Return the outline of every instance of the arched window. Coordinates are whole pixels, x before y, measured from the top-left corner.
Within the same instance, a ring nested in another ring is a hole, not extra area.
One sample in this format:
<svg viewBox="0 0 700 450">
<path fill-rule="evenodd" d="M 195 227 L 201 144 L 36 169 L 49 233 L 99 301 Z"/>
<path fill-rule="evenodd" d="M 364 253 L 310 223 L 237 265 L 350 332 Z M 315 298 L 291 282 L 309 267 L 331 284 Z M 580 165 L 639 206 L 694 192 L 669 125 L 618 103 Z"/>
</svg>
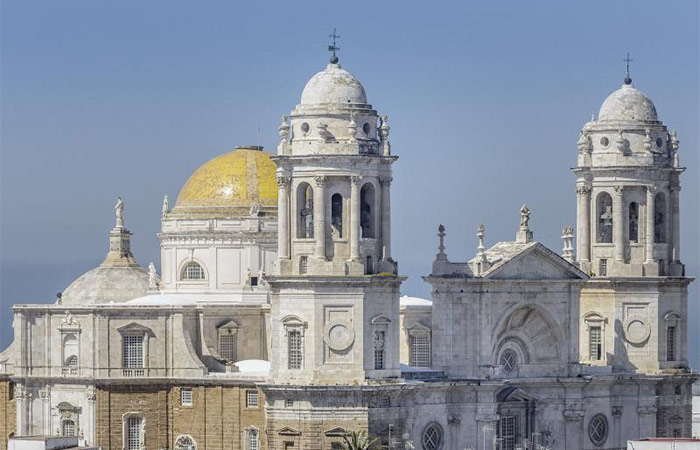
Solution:
<svg viewBox="0 0 700 450">
<path fill-rule="evenodd" d="M 512 372 L 517 368 L 518 360 L 516 352 L 510 349 L 506 349 L 501 355 L 499 362 L 502 367 L 505 373 L 510 373 Z"/>
<path fill-rule="evenodd" d="M 297 238 L 313 238 L 313 189 L 309 184 L 304 182 L 299 185 L 297 189 Z"/>
<path fill-rule="evenodd" d="M 181 279 L 184 280 L 205 280 L 205 273 L 203 268 L 198 262 L 190 261 L 183 267 Z"/>
<path fill-rule="evenodd" d="M 371 183 L 367 183 L 361 188 L 360 203 L 360 214 L 361 236 L 364 238 L 375 238 L 375 192 L 374 187 Z"/>
<path fill-rule="evenodd" d="M 597 235 L 597 243 L 612 243 L 613 215 L 613 208 L 611 195 L 605 192 L 601 192 L 597 198 L 597 218 L 598 222 Z"/>
<path fill-rule="evenodd" d="M 331 224 L 333 228 L 337 233 L 338 238 L 343 238 L 343 197 L 337 193 L 332 195 L 331 202 Z"/>
<path fill-rule="evenodd" d="M 606 417 L 602 414 L 596 414 L 591 420 L 588 427 L 589 437 L 591 441 L 597 446 L 602 446 L 607 439 L 608 433 L 608 423 Z"/>
<path fill-rule="evenodd" d="M 189 436 L 180 436 L 177 440 L 175 444 L 175 450 L 196 450 L 196 444 L 193 439 Z"/>
<path fill-rule="evenodd" d="M 78 340 L 75 334 L 66 334 L 63 339 L 63 363 L 62 374 L 70 374 L 74 375 L 77 374 L 78 361 L 79 345 Z"/>
<path fill-rule="evenodd" d="M 654 243 L 666 243 L 666 201 L 664 193 L 658 193 L 655 198 L 654 215 Z"/>
<path fill-rule="evenodd" d="M 638 242 L 638 231 L 639 209 L 637 202 L 631 202 L 629 205 L 628 233 L 630 242 Z"/>
<path fill-rule="evenodd" d="M 443 439 L 443 429 L 439 424 L 435 423 L 431 423 L 424 429 L 421 440 L 422 446 L 424 450 L 438 450 L 442 447 Z"/>
<path fill-rule="evenodd" d="M 259 445 L 259 433 L 258 429 L 253 427 L 245 428 L 245 450 L 259 450 L 260 446 Z"/>
<path fill-rule="evenodd" d="M 63 420 L 62 425 L 62 435 L 65 436 L 76 436 L 76 431 L 75 422 L 72 420 L 66 419 L 68 420 Z"/>
</svg>

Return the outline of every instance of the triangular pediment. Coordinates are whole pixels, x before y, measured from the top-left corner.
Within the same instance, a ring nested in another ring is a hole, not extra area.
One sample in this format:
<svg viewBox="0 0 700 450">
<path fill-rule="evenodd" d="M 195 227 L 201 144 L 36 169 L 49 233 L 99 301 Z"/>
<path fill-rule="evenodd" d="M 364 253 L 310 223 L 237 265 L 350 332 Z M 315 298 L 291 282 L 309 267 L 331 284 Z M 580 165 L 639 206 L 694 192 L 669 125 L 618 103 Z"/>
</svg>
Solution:
<svg viewBox="0 0 700 450">
<path fill-rule="evenodd" d="M 280 435 L 289 436 L 298 436 L 302 435 L 300 431 L 290 427 L 284 427 L 278 431 L 279 436 Z"/>
<path fill-rule="evenodd" d="M 329 430 L 325 431 L 325 436 L 330 437 L 342 437 L 348 434 L 348 430 L 345 429 L 341 427 L 337 427 Z"/>
<path fill-rule="evenodd" d="M 140 334 L 152 336 L 156 336 L 151 329 L 145 326 L 135 322 L 133 322 L 121 327 L 116 330 L 122 334 Z"/>
<path fill-rule="evenodd" d="M 490 279 L 537 280 L 584 280 L 589 277 L 574 265 L 540 243 L 525 248 L 521 252 L 487 271 L 483 277 Z"/>
</svg>

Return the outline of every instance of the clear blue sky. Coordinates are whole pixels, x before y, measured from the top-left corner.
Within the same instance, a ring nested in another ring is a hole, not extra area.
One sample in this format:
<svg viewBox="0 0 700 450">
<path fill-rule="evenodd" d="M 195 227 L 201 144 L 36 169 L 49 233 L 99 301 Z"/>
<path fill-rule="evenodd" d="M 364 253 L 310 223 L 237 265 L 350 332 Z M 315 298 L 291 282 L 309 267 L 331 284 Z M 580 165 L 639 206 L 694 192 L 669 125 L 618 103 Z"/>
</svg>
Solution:
<svg viewBox="0 0 700 450">
<path fill-rule="evenodd" d="M 204 162 L 239 145 L 261 144 L 274 150 L 280 116 L 297 105 L 304 83 L 327 63 L 327 34 L 338 27 L 341 63 L 362 81 L 373 106 L 390 117 L 392 148 L 401 157 L 395 168 L 393 194 L 394 253 L 402 273 L 409 276 L 404 292 L 416 295 L 429 295 L 420 276 L 428 273 L 436 248 L 436 226 L 446 224 L 448 257 L 462 261 L 476 253 L 475 227 L 482 222 L 487 226 L 486 244 L 513 238 L 518 224 L 518 209 L 524 202 L 530 206 L 535 237 L 560 252 L 562 226 L 575 223 L 574 177 L 568 169 L 575 164 L 578 131 L 607 95 L 623 83 L 625 52 L 631 52 L 634 84 L 654 99 L 661 119 L 679 132 L 681 162 L 689 168 L 682 179 L 683 257 L 690 275 L 699 275 L 699 50 L 698 1 L 600 1 L 420 2 L 361 2 L 105 1 L 56 1 L 2 0 L 0 230 L 0 349 L 10 342 L 11 304 L 49 302 L 82 272 L 97 265 L 105 255 L 116 195 L 126 199 L 126 224 L 135 233 L 132 248 L 141 264 L 159 260 L 157 237 L 162 195 L 174 198 L 190 174 Z M 698 285 L 691 288 L 691 359 L 698 368 Z"/>
</svg>

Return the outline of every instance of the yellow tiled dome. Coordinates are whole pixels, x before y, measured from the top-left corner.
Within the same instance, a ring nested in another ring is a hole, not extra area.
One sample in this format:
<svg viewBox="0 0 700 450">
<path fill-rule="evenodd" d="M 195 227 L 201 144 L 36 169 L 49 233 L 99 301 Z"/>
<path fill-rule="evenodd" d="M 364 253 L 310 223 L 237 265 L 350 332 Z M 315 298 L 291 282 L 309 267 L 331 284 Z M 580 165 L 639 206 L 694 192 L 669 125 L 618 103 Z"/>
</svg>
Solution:
<svg viewBox="0 0 700 450">
<path fill-rule="evenodd" d="M 262 147 L 237 147 L 233 151 L 215 158 L 198 168 L 188 180 L 178 195 L 175 210 L 198 208 L 249 208 L 252 204 L 257 203 L 262 207 L 277 207 L 276 165 L 270 158 L 270 154 L 262 151 Z"/>
</svg>

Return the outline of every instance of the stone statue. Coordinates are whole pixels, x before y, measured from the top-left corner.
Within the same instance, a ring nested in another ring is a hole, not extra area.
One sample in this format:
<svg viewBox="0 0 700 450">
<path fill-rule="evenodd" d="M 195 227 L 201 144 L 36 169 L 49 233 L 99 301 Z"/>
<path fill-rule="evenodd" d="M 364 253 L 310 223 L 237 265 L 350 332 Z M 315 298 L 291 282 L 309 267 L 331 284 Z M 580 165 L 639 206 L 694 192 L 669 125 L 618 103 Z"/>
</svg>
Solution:
<svg viewBox="0 0 700 450">
<path fill-rule="evenodd" d="M 169 202 L 168 197 L 169 196 L 165 195 L 163 200 L 162 207 L 162 217 L 165 217 L 170 210 L 169 207 Z"/>
<path fill-rule="evenodd" d="M 245 285 L 249 287 L 251 287 L 251 276 L 252 274 L 250 268 L 248 268 L 246 269 L 245 280 Z"/>
<path fill-rule="evenodd" d="M 158 289 L 158 277 L 157 275 L 155 266 L 153 262 L 150 262 L 148 266 L 149 278 L 149 289 Z"/>
<path fill-rule="evenodd" d="M 251 205 L 249 212 L 249 215 L 252 216 L 256 217 L 260 215 L 260 207 L 259 203 L 255 202 Z"/>
<path fill-rule="evenodd" d="M 118 200 L 115 206 L 116 222 L 116 227 L 121 229 L 124 225 L 124 203 L 121 197 L 118 197 Z"/>
<path fill-rule="evenodd" d="M 265 277 L 266 275 L 263 267 L 261 266 L 258 273 L 258 285 L 264 286 L 266 284 Z"/>
<path fill-rule="evenodd" d="M 525 205 L 524 204 L 521 208 L 520 212 L 521 216 L 520 227 L 521 229 L 525 230 L 529 229 L 529 224 L 530 212 L 529 208 Z"/>
</svg>

